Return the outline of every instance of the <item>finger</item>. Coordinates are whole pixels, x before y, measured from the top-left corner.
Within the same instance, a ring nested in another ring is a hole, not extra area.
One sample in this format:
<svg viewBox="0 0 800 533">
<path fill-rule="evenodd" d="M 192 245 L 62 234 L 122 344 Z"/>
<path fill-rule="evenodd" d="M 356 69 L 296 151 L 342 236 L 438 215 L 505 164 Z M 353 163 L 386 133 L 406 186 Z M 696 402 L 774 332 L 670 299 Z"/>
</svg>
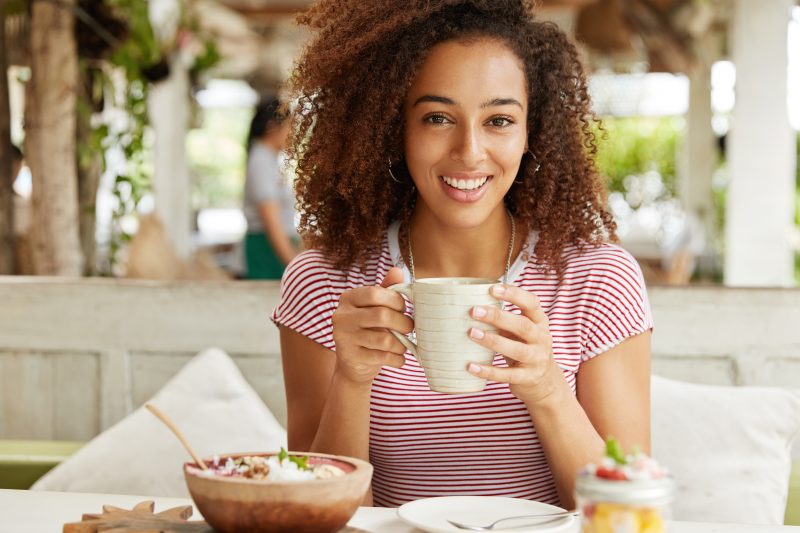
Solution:
<svg viewBox="0 0 800 533">
<path fill-rule="evenodd" d="M 470 328 L 468 333 L 472 341 L 492 351 L 501 354 L 522 364 L 532 364 L 535 360 L 535 353 L 530 346 L 522 342 L 509 339 L 497 333 L 485 331 L 479 328 Z"/>
<path fill-rule="evenodd" d="M 390 366 L 398 369 L 403 367 L 405 363 L 405 357 L 402 355 L 394 353 L 386 353 L 382 355 L 383 359 L 383 366 Z"/>
<path fill-rule="evenodd" d="M 380 330 L 365 329 L 360 332 L 358 343 L 362 348 L 381 352 L 397 354 L 404 354 L 405 348 L 401 342 L 394 337 L 391 333 L 384 329 Z"/>
<path fill-rule="evenodd" d="M 351 304 L 356 307 L 372 307 L 381 306 L 388 307 L 402 313 L 405 309 L 405 301 L 399 293 L 379 286 L 369 286 L 353 289 L 348 292 L 348 298 Z"/>
<path fill-rule="evenodd" d="M 414 321 L 403 313 L 387 307 L 366 307 L 357 310 L 358 322 L 362 327 L 373 328 L 384 328 L 389 329 L 406 334 L 411 332 L 414 328 Z"/>
<path fill-rule="evenodd" d="M 384 279 L 381 284 L 381 287 L 387 288 L 393 285 L 401 283 L 404 281 L 402 269 L 396 267 L 392 267 L 389 271 Z"/>
<path fill-rule="evenodd" d="M 523 315 L 529 318 L 537 325 L 548 325 L 548 318 L 541 306 L 539 298 L 533 293 L 519 287 L 508 284 L 497 284 L 492 287 L 490 292 L 492 296 L 499 299 L 513 304 L 520 308 Z"/>
<path fill-rule="evenodd" d="M 359 360 L 364 364 L 384 366 L 390 366 L 396 368 L 402 368 L 405 362 L 405 356 L 400 354 L 367 349 L 362 347 L 357 352 Z"/>
<path fill-rule="evenodd" d="M 526 370 L 522 367 L 500 367 L 489 365 L 483 365 L 475 363 L 469 363 L 467 369 L 470 373 L 478 377 L 492 381 L 511 384 L 524 383 Z"/>
<path fill-rule="evenodd" d="M 509 333 L 523 341 L 532 343 L 537 341 L 539 333 L 539 328 L 529 317 L 501 310 L 493 306 L 476 306 L 471 309 L 470 313 L 471 317 L 496 328 L 501 331 Z"/>
</svg>

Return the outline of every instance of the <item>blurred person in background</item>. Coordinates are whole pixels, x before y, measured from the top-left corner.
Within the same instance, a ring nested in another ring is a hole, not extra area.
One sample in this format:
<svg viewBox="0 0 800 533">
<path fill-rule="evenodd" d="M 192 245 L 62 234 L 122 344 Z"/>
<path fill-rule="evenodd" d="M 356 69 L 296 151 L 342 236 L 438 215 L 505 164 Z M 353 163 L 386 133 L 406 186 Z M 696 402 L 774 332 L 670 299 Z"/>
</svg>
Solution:
<svg viewBox="0 0 800 533">
<path fill-rule="evenodd" d="M 244 212 L 247 223 L 247 232 L 244 243 L 246 274 L 247 279 L 280 279 L 285 267 L 299 251 L 299 239 L 295 225 L 294 196 L 290 185 L 282 172 L 282 159 L 280 152 L 284 149 L 290 126 L 288 112 L 278 99 L 273 99 L 259 105 L 252 120 L 247 141 L 248 159 L 244 198 Z"/>
<path fill-rule="evenodd" d="M 14 209 L 15 269 L 15 273 L 26 275 L 32 273 L 32 260 L 28 234 L 30 226 L 31 210 L 31 191 L 32 187 L 30 171 L 25 165 L 23 152 L 17 146 L 12 144 L 11 148 L 12 156 L 12 181 Z"/>
<path fill-rule="evenodd" d="M 12 184 L 16 184 L 16 180 L 22 168 L 24 159 L 23 153 L 21 151 L 15 144 L 11 144 L 12 162 L 11 176 L 11 180 Z"/>
</svg>

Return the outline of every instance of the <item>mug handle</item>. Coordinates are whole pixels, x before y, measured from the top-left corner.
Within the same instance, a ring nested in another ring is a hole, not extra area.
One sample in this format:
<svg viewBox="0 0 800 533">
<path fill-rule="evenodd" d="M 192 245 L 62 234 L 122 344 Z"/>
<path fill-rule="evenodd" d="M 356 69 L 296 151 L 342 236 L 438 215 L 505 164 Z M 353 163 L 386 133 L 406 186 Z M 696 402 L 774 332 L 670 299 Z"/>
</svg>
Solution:
<svg viewBox="0 0 800 533">
<path fill-rule="evenodd" d="M 417 355 L 417 345 L 414 343 L 404 335 L 396 331 L 389 329 L 389 332 L 399 340 L 407 350 L 416 357 Z M 411 284 L 407 283 L 402 283 L 390 286 L 389 289 L 404 295 L 410 299 L 412 299 Z"/>
</svg>

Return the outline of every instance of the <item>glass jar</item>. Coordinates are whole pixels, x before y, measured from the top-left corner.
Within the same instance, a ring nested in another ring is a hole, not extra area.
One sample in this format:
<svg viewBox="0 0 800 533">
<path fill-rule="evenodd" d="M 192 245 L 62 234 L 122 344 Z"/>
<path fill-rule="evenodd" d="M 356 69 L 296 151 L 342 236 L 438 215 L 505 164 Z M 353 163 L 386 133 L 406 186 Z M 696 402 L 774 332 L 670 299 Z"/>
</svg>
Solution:
<svg viewBox="0 0 800 533">
<path fill-rule="evenodd" d="M 671 504 L 674 492 L 674 481 L 670 476 L 657 479 L 614 480 L 599 478 L 592 474 L 583 471 L 576 480 L 576 501 L 581 517 L 581 533 L 663 533 L 667 530 L 666 523 L 671 517 Z"/>
</svg>

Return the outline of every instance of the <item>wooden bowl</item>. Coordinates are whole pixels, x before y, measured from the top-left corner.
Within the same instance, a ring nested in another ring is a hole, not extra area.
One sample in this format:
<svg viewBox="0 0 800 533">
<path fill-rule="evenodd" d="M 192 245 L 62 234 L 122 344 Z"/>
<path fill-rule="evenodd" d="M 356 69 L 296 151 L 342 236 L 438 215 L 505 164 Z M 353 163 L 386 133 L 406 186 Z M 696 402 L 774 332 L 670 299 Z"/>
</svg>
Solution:
<svg viewBox="0 0 800 533">
<path fill-rule="evenodd" d="M 370 485 L 373 468 L 369 463 L 355 458 L 322 454 L 289 452 L 293 455 L 309 456 L 309 465 L 332 464 L 345 471 L 345 475 L 331 478 L 299 481 L 274 481 L 201 474 L 202 470 L 194 463 L 184 463 L 184 474 L 191 497 L 207 523 L 220 533 L 248 532 L 257 533 L 334 533 L 344 527 L 360 505 Z M 276 453 L 242 453 L 219 456 L 223 462 L 228 456 L 233 459 L 244 456 L 274 456 Z"/>
</svg>

